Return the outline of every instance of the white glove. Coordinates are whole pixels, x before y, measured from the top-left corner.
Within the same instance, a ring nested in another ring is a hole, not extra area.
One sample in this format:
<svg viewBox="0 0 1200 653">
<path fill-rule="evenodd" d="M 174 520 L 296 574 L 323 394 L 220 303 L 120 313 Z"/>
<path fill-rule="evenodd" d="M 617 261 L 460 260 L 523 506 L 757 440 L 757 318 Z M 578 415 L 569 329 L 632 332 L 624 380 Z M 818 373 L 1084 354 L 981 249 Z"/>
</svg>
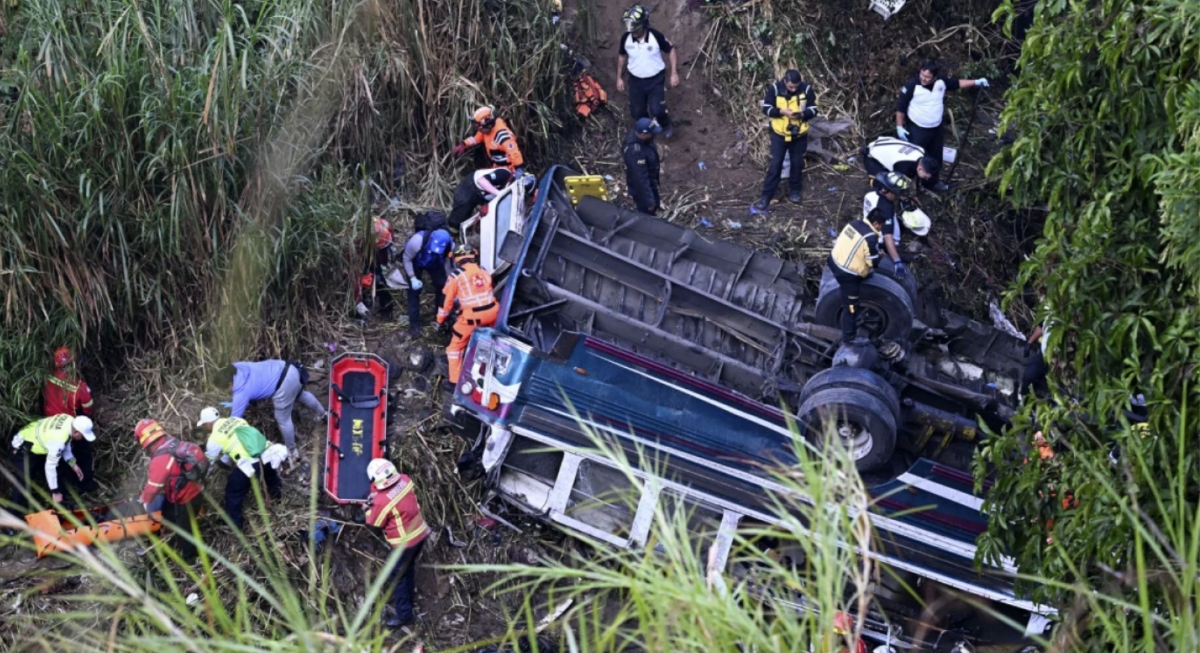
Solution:
<svg viewBox="0 0 1200 653">
<path fill-rule="evenodd" d="M 260 457 L 263 463 L 269 465 L 277 471 L 283 463 L 289 458 L 289 451 L 284 445 L 276 443 L 269 446 Z"/>
<path fill-rule="evenodd" d="M 361 301 L 356 304 L 355 309 L 356 313 L 361 317 L 365 317 L 369 315 L 370 311 Z"/>
<path fill-rule="evenodd" d="M 989 81 L 985 78 L 980 78 L 975 80 L 975 84 L 983 88 L 987 88 L 990 86 Z"/>
<path fill-rule="evenodd" d="M 409 285 L 412 290 L 419 291 L 423 289 L 423 284 L 419 278 L 415 276 L 409 277 Z"/>
<path fill-rule="evenodd" d="M 17 434 L 12 437 L 11 445 L 13 449 L 18 449 L 24 444 L 24 440 L 22 436 Z"/>
<path fill-rule="evenodd" d="M 897 134 L 900 139 L 905 141 L 909 141 L 909 133 L 907 129 L 903 126 L 897 126 Z"/>
</svg>

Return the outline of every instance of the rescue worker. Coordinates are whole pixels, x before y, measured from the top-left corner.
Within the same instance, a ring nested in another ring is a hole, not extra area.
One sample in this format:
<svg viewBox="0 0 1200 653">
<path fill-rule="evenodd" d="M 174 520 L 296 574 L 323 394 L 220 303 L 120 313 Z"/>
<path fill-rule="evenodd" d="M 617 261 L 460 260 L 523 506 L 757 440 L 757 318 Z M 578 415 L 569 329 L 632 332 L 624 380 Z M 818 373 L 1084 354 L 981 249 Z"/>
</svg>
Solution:
<svg viewBox="0 0 1200 653">
<path fill-rule="evenodd" d="M 81 441 L 92 442 L 96 439 L 90 417 L 61 414 L 55 416 L 43 418 L 27 425 L 14 435 L 11 441 L 13 460 L 18 475 L 12 491 L 11 503 L 19 508 L 28 509 L 35 484 L 48 490 L 54 502 L 61 503 L 64 498 L 59 476 L 60 462 L 64 463 L 81 483 L 86 479 L 85 472 L 78 463 L 72 450 L 72 443 Z"/>
<path fill-rule="evenodd" d="M 461 311 L 452 329 L 453 336 L 446 349 L 448 368 L 448 382 L 452 387 L 458 383 L 462 365 L 462 356 L 473 332 L 478 326 L 492 326 L 497 318 L 499 306 L 494 297 L 491 275 L 477 265 L 477 252 L 468 245 L 461 245 L 453 251 L 452 260 L 455 267 L 444 288 L 444 304 L 438 309 L 437 320 L 439 325 L 445 323 L 457 301 Z"/>
<path fill-rule="evenodd" d="M 456 156 L 461 156 L 469 149 L 481 144 L 488 162 L 487 168 L 502 167 L 519 176 L 524 172 L 524 161 L 515 136 L 504 120 L 495 116 L 494 107 L 484 106 L 475 110 L 472 117 L 472 126 L 475 131 L 474 134 L 455 146 L 451 152 Z"/>
<path fill-rule="evenodd" d="M 854 620 L 851 615 L 843 611 L 839 611 L 834 614 L 833 621 L 833 630 L 838 648 L 836 650 L 840 653 L 867 653 L 867 647 L 865 642 L 862 638 L 854 639 Z"/>
<path fill-rule="evenodd" d="M 154 419 L 141 419 L 134 428 L 134 435 L 139 444 L 150 458 L 147 481 L 140 496 L 140 501 L 148 514 L 161 510 L 161 521 L 198 538 L 195 501 L 203 489 L 203 480 L 208 466 L 204 450 L 194 443 L 169 437 L 162 426 Z M 195 541 L 181 535 L 174 539 L 174 547 L 186 564 L 191 562 L 198 556 Z"/>
<path fill-rule="evenodd" d="M 857 303 L 861 295 L 861 282 L 873 273 L 879 257 L 880 230 L 884 223 L 879 210 L 870 213 L 865 220 L 854 220 L 843 228 L 837 238 L 826 265 L 837 281 L 843 304 L 842 322 L 843 342 L 850 342 L 856 338 L 858 325 Z"/>
<path fill-rule="evenodd" d="M 670 63 L 670 84 L 673 89 L 679 85 L 677 69 L 677 52 L 669 40 L 660 32 L 649 27 L 650 10 L 643 5 L 633 5 L 622 15 L 627 30 L 620 38 L 616 87 L 618 92 L 625 92 L 625 75 L 628 71 L 630 108 L 633 119 L 652 118 L 665 130 L 664 136 L 669 139 L 672 135 L 672 129 L 666 105 L 664 80 L 666 65 L 662 55 L 667 55 Z"/>
<path fill-rule="evenodd" d="M 650 118 L 640 118 L 625 139 L 623 156 L 627 179 L 627 186 L 639 212 L 653 216 L 660 207 L 661 199 L 659 189 L 660 161 L 658 151 L 654 141 L 654 135 L 662 131 L 661 127 Z"/>
<path fill-rule="evenodd" d="M 255 362 L 236 362 L 217 373 L 217 387 L 229 387 L 232 394 L 231 417 L 242 418 L 251 402 L 270 398 L 273 402 L 274 416 L 288 451 L 294 456 L 296 449 L 296 440 L 292 414 L 294 404 L 298 400 L 319 418 L 324 418 L 328 413 L 313 394 L 304 389 L 308 379 L 307 370 L 298 362 L 272 359 Z"/>
<path fill-rule="evenodd" d="M 417 561 L 429 531 L 423 519 L 412 481 L 409 476 L 399 473 L 394 464 L 385 459 L 374 459 L 368 464 L 367 473 L 373 487 L 366 508 L 366 522 L 370 525 L 382 529 L 388 544 L 403 551 L 391 572 L 393 615 L 385 621 L 385 627 L 398 628 L 413 622 L 414 618 L 413 603 Z"/>
<path fill-rule="evenodd" d="M 789 198 L 792 203 L 800 203 L 802 196 L 804 160 L 808 145 L 809 121 L 818 114 L 815 93 L 810 85 L 803 81 L 798 70 L 791 69 L 779 80 L 767 88 L 762 105 L 762 111 L 770 120 L 770 160 L 760 199 L 753 207 L 761 212 L 767 210 L 778 188 L 786 154 L 790 159 Z"/>
<path fill-rule="evenodd" d="M 197 427 L 209 433 L 204 452 L 211 470 L 213 462 L 219 459 L 221 463 L 231 467 L 224 494 L 224 508 L 233 524 L 240 530 L 244 530 L 244 500 L 251 491 L 251 484 L 255 474 L 260 474 L 266 486 L 267 494 L 272 500 L 279 500 L 282 495 L 282 481 L 273 465 L 264 464 L 262 458 L 268 450 L 267 440 L 261 432 L 239 417 L 220 418 L 216 407 L 206 407 L 201 413 Z"/>
<path fill-rule="evenodd" d="M 451 265 L 449 259 L 455 245 L 447 228 L 416 231 L 405 244 L 402 255 L 403 266 L 408 280 L 407 309 L 410 335 L 416 337 L 420 335 L 421 324 L 420 313 L 420 294 L 424 286 L 420 276 L 423 271 L 427 274 L 435 292 L 436 305 L 441 306 L 444 300 L 443 291 Z"/>
<path fill-rule="evenodd" d="M 878 138 L 860 151 L 866 172 L 873 178 L 880 173 L 897 172 L 914 181 L 920 181 L 922 186 L 936 192 L 943 192 L 948 188 L 944 183 L 933 181 L 940 171 L 941 163 L 938 159 L 926 155 L 924 150 L 918 145 L 896 138 L 886 136 Z"/>
<path fill-rule="evenodd" d="M 377 216 L 372 219 L 372 234 L 375 240 L 376 251 L 372 261 L 366 263 L 361 280 L 358 299 L 355 309 L 360 316 L 366 318 L 372 310 L 366 304 L 366 300 L 375 299 L 374 306 L 383 319 L 388 320 L 392 318 L 394 303 L 391 293 L 385 279 L 390 262 L 394 256 L 393 235 L 390 224 L 386 219 Z"/>
<path fill-rule="evenodd" d="M 919 146 L 940 165 L 943 159 L 944 136 L 943 132 L 944 100 L 945 92 L 975 87 L 987 88 L 990 84 L 986 78 L 971 80 L 940 76 L 940 66 L 932 61 L 924 64 L 917 74 L 907 80 L 902 88 L 895 105 L 897 134 L 903 140 L 911 142 Z M 935 172 L 932 183 L 937 184 L 939 175 Z"/>
<path fill-rule="evenodd" d="M 44 416 L 49 417 L 59 414 L 92 416 L 93 400 L 89 386 L 76 370 L 74 357 L 71 350 L 66 346 L 55 349 L 53 357 L 54 368 L 43 389 L 44 409 Z"/>
<path fill-rule="evenodd" d="M 463 179 L 455 190 L 452 209 L 448 221 L 452 234 L 460 235 L 461 225 L 473 216 L 478 208 L 485 205 L 517 177 L 507 168 L 498 167 L 475 171 Z"/>
<path fill-rule="evenodd" d="M 80 415 L 92 417 L 93 399 L 90 388 L 84 379 L 79 375 L 73 352 L 65 346 L 56 348 L 53 358 L 53 369 L 43 388 L 43 412 L 46 417 L 64 414 L 74 417 Z M 66 476 L 68 483 L 77 484 L 78 492 L 85 493 L 99 489 L 93 474 L 94 453 L 90 442 L 81 439 L 72 446 L 76 461 L 84 473 L 84 482 L 73 481 L 73 476 Z"/>
<path fill-rule="evenodd" d="M 882 238 L 885 251 L 893 265 L 892 274 L 898 279 L 903 280 L 907 275 L 907 270 L 898 253 L 897 247 L 901 239 L 901 225 L 904 224 L 903 213 L 913 213 L 914 208 L 909 197 L 913 184 L 908 178 L 897 172 L 879 173 L 872 182 L 872 189 L 864 198 L 863 216 L 878 211 L 882 224 Z M 924 223 L 914 222 L 911 227 L 917 235 L 923 235 L 928 232 L 929 226 L 927 216 Z"/>
</svg>

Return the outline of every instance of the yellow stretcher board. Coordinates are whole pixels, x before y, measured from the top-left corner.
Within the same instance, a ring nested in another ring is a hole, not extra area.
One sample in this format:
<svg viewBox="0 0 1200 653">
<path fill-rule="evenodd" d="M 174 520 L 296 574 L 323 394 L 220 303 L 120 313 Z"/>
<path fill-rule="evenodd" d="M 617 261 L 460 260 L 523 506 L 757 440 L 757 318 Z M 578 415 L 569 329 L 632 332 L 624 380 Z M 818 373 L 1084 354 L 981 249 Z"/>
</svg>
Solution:
<svg viewBox="0 0 1200 653">
<path fill-rule="evenodd" d="M 608 201 L 607 188 L 603 177 L 598 175 L 578 175 L 566 177 L 564 181 L 573 206 L 578 204 L 584 196 L 591 196 L 604 201 Z"/>
</svg>

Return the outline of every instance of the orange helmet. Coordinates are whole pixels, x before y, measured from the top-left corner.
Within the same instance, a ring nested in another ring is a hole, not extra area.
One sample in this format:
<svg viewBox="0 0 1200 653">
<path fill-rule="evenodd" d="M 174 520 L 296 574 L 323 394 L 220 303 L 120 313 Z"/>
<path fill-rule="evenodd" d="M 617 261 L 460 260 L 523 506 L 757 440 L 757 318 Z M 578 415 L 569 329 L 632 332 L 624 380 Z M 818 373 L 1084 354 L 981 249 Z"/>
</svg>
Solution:
<svg viewBox="0 0 1200 653">
<path fill-rule="evenodd" d="M 377 217 L 373 218 L 372 226 L 373 232 L 376 238 L 376 248 L 381 249 L 391 244 L 393 236 L 388 221 L 381 217 Z"/>
<path fill-rule="evenodd" d="M 477 126 L 485 131 L 489 130 L 495 122 L 494 108 L 489 105 L 480 107 L 476 109 L 472 116 L 472 120 Z"/>
<path fill-rule="evenodd" d="M 854 621 L 852 616 L 846 612 L 839 611 L 834 614 L 833 621 L 833 629 L 835 634 L 844 635 L 850 634 L 854 627 Z"/>
<path fill-rule="evenodd" d="M 164 428 L 155 420 L 151 419 L 141 419 L 134 428 L 134 434 L 138 441 L 140 446 L 144 448 L 148 446 L 166 435 Z"/>
<path fill-rule="evenodd" d="M 53 358 L 55 367 L 61 369 L 73 362 L 73 355 L 70 349 L 64 346 L 59 346 L 54 352 Z"/>
</svg>

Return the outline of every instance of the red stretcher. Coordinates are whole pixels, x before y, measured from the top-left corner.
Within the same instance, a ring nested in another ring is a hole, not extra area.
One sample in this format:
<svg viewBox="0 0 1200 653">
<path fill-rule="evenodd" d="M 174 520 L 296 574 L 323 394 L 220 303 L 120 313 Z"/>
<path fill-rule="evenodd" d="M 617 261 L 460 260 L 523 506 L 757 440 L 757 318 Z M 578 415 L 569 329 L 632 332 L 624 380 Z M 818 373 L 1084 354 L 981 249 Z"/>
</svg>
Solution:
<svg viewBox="0 0 1200 653">
<path fill-rule="evenodd" d="M 345 353 L 335 358 L 331 363 L 329 389 L 326 460 L 324 490 L 332 499 L 341 505 L 366 502 L 370 491 L 370 481 L 367 475 L 367 466 L 372 459 L 386 457 L 386 435 L 388 364 L 375 354 Z"/>
</svg>

